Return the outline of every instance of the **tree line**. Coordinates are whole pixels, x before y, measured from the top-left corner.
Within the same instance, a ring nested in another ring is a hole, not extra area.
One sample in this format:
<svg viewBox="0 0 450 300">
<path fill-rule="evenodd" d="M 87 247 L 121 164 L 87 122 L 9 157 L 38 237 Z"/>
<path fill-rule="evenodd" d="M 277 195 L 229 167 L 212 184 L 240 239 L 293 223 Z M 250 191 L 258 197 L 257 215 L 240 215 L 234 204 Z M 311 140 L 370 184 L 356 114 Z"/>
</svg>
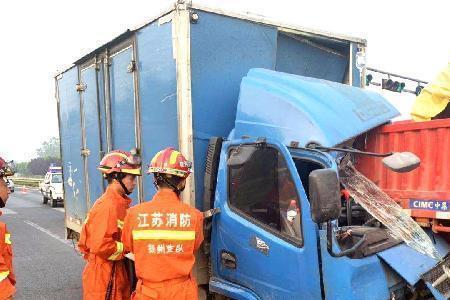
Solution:
<svg viewBox="0 0 450 300">
<path fill-rule="evenodd" d="M 29 161 L 16 163 L 17 172 L 22 176 L 41 175 L 45 175 L 51 163 L 58 165 L 56 166 L 61 166 L 60 149 L 60 143 L 59 138 L 55 137 L 51 137 L 48 141 L 44 141 L 38 149 L 36 149 L 36 154 L 37 156 Z"/>
</svg>

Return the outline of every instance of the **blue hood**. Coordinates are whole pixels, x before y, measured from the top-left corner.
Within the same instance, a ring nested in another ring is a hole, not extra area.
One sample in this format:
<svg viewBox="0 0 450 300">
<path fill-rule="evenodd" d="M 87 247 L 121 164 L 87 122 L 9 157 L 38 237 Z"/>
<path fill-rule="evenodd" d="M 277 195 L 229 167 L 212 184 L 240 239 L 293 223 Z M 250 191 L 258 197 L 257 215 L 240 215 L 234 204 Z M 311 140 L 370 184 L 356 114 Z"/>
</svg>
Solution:
<svg viewBox="0 0 450 300">
<path fill-rule="evenodd" d="M 328 81 L 262 69 L 251 69 L 242 80 L 235 124 L 234 136 L 268 137 L 276 139 L 288 146 L 293 140 L 299 142 L 299 146 L 304 146 L 311 142 L 330 147 L 336 145 L 389 121 L 400 114 L 387 100 L 377 93 L 346 85 Z"/>
</svg>

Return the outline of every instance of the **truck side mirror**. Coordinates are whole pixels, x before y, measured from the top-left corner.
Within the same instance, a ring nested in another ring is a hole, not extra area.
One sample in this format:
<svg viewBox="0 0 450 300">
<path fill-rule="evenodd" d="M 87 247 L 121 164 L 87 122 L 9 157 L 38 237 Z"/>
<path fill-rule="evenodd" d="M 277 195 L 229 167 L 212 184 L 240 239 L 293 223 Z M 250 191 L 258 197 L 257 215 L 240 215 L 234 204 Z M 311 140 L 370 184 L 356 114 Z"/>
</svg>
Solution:
<svg viewBox="0 0 450 300">
<path fill-rule="evenodd" d="M 311 213 L 313 221 L 317 223 L 322 223 L 336 219 L 340 216 L 341 206 L 340 187 L 337 172 L 331 169 L 318 169 L 311 172 L 309 176 L 309 195 L 311 207 Z"/>
<path fill-rule="evenodd" d="M 420 158 L 413 153 L 409 152 L 396 152 L 389 156 L 382 159 L 382 161 L 385 166 L 394 172 L 403 173 L 411 171 L 417 168 L 420 164 Z"/>
</svg>

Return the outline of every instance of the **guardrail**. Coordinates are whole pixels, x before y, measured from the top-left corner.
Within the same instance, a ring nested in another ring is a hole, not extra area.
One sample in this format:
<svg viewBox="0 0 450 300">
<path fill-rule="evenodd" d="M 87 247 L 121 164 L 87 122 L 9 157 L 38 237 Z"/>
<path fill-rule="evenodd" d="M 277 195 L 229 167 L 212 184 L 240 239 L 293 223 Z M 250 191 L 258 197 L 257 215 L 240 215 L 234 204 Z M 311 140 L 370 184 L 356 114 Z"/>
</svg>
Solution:
<svg viewBox="0 0 450 300">
<path fill-rule="evenodd" d="M 15 177 L 10 177 L 10 178 L 14 183 L 16 187 L 22 185 L 30 187 L 39 187 L 40 182 L 44 181 L 42 180 L 44 179 L 34 178 Z"/>
</svg>

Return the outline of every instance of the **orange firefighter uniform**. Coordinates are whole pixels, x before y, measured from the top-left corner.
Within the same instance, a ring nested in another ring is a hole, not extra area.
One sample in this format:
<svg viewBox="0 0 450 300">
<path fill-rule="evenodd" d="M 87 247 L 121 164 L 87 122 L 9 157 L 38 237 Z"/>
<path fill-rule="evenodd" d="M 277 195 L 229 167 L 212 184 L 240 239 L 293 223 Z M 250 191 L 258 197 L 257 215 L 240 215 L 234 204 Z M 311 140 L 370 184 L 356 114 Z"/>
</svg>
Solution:
<svg viewBox="0 0 450 300">
<path fill-rule="evenodd" d="M 16 282 L 13 270 L 12 257 L 13 257 L 12 250 L 10 233 L 7 230 L 6 224 L 0 222 L 0 300 L 11 299 L 15 292 L 15 288 L 14 286 Z M 4 180 L 4 177 L 13 175 L 14 173 L 12 162 L 8 163 L 0 156 L 0 208 L 5 206 L 9 195 L 9 190 Z M 0 216 L 3 214 L 0 210 Z"/>
<path fill-rule="evenodd" d="M 203 216 L 198 210 L 182 202 L 175 192 L 168 189 L 163 189 L 158 191 L 151 201 L 130 208 L 125 219 L 122 235 L 125 251 L 134 253 L 136 274 L 138 281 L 136 289 L 132 296 L 132 300 L 165 299 L 175 299 L 198 300 L 197 284 L 191 273 L 195 260 L 194 253 L 199 247 L 203 240 Z"/>
<path fill-rule="evenodd" d="M 112 277 L 112 293 L 110 299 L 130 299 L 131 293 L 123 253 L 123 245 L 121 241 L 121 230 L 125 216 L 131 202 L 130 198 L 121 195 L 109 185 L 105 193 L 97 200 L 83 226 L 78 246 L 87 261 L 82 277 L 83 287 L 83 298 L 86 300 L 104 300 L 107 288 Z"/>
<path fill-rule="evenodd" d="M 0 222 L 0 300 L 10 299 L 14 295 L 15 291 L 15 287 L 14 286 L 16 282 L 15 277 L 13 270 L 12 259 L 12 254 L 11 237 L 7 230 L 5 223 Z M 1 217 L 1 210 L 0 215 Z"/>
</svg>

